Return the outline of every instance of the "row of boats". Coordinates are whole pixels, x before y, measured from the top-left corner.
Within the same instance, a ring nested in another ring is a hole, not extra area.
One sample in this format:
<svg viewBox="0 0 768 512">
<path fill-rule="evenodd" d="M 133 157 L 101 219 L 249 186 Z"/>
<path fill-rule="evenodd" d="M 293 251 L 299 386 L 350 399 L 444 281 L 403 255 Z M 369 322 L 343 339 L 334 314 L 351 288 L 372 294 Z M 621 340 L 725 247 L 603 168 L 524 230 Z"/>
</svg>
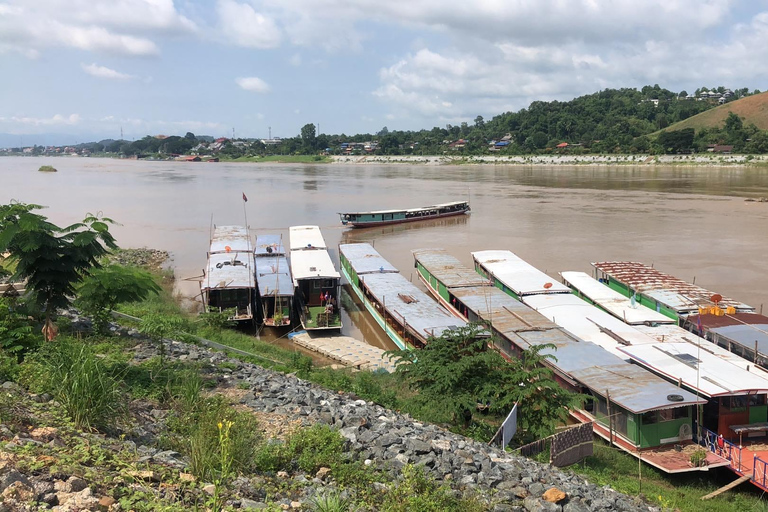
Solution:
<svg viewBox="0 0 768 512">
<path fill-rule="evenodd" d="M 697 443 L 707 449 L 704 469 L 723 465 L 767 491 L 768 457 L 768 318 L 751 306 L 704 289 L 637 262 L 593 262 L 594 273 L 561 272 L 559 282 L 505 249 L 472 252 L 473 269 L 442 249 L 413 250 L 416 273 L 431 296 L 404 276 L 368 243 L 340 244 L 338 273 L 318 226 L 291 226 L 288 255 L 279 236 L 261 234 L 252 248 L 245 228 L 217 227 L 212 238 L 207 271 L 201 288 L 208 307 L 233 310 L 233 319 L 257 321 L 267 326 L 288 326 L 299 322 L 306 330 L 342 328 L 338 309 L 341 274 L 372 317 L 399 348 L 418 349 L 427 345 L 431 337 L 474 321 L 488 325 L 489 344 L 508 360 L 534 345 L 551 346 L 543 352 L 555 356 L 546 362 L 561 386 L 590 397 L 582 409 L 570 411 L 574 421 L 593 424 L 594 432 L 641 460 L 669 473 L 702 470 L 701 465 L 692 466 L 690 453 Z"/>
<path fill-rule="evenodd" d="M 429 337 L 469 322 L 481 322 L 490 328 L 492 346 L 506 358 L 515 358 L 531 346 L 545 344 L 552 347 L 543 351 L 555 357 L 545 363 L 563 387 L 590 397 L 582 409 L 570 411 L 574 421 L 593 424 L 594 432 L 632 455 L 666 472 L 677 473 L 724 466 L 768 491 L 766 476 L 768 416 L 768 373 L 765 355 L 768 350 L 768 319 L 752 307 L 659 272 L 652 267 L 636 262 L 594 262 L 594 277 L 582 272 L 562 272 L 560 283 L 508 251 L 495 250 L 472 252 L 473 268 L 467 267 L 443 249 L 413 250 L 415 269 L 431 298 L 405 278 L 369 244 L 342 244 L 339 249 L 341 271 L 368 310 L 397 346 L 417 348 L 429 342 Z M 703 463 L 692 465 L 691 455 L 697 444 L 707 449 Z"/>
<path fill-rule="evenodd" d="M 340 276 L 332 261 L 320 229 L 316 226 L 295 226 L 289 228 L 289 259 L 280 235 L 265 234 L 257 236 L 253 246 L 247 228 L 240 226 L 216 226 L 212 233 L 206 266 L 201 282 L 201 294 L 207 311 L 226 313 L 229 320 L 253 323 L 273 327 L 288 327 L 300 322 L 305 330 L 341 329 L 342 325 L 338 307 Z"/>
</svg>

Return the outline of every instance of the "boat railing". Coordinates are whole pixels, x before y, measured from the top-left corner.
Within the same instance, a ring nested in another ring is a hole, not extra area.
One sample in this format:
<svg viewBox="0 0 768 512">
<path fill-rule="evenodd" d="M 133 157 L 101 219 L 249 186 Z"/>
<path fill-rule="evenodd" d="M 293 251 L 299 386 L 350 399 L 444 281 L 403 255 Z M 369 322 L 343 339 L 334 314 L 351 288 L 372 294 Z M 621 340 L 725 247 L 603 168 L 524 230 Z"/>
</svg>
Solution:
<svg viewBox="0 0 768 512">
<path fill-rule="evenodd" d="M 730 468 L 743 475 L 745 469 L 742 465 L 742 456 L 743 448 L 725 439 L 720 437 L 714 432 L 701 426 L 700 428 L 702 433 L 699 437 L 699 443 L 710 451 L 728 460 Z"/>
<path fill-rule="evenodd" d="M 768 489 L 768 478 L 766 474 L 768 467 L 768 461 L 764 460 L 758 456 L 755 456 L 753 460 L 753 465 L 752 472 L 751 481 L 756 484 L 763 489 Z"/>
</svg>

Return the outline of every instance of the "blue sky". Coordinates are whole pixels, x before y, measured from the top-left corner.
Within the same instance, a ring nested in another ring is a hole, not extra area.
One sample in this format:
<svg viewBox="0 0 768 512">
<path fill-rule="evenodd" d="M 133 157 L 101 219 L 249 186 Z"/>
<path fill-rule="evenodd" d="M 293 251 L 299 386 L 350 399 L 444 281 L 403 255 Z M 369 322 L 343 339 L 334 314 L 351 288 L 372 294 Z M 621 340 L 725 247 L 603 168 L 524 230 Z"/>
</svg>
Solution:
<svg viewBox="0 0 768 512">
<path fill-rule="evenodd" d="M 185 134 L 230 135 L 260 137 L 297 135 L 304 123 L 319 123 L 322 133 L 372 133 L 382 129 L 416 129 L 455 124 L 526 107 L 532 100 L 565 100 L 608 87 L 639 87 L 649 84 L 691 92 L 701 85 L 768 89 L 768 1 L 724 0 L 423 0 L 291 0 L 0 0 L 0 134 L 69 134 L 77 138 L 118 138 L 121 126 L 127 139 L 153 134 Z"/>
</svg>

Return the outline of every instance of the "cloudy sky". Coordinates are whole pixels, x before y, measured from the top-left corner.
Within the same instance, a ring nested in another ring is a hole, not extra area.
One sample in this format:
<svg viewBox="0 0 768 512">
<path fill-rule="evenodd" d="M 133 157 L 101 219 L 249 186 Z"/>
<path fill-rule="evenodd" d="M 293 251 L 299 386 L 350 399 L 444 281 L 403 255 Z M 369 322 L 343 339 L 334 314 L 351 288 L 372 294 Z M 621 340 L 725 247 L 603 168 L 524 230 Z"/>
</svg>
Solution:
<svg viewBox="0 0 768 512">
<path fill-rule="evenodd" d="M 522 108 L 535 100 L 567 99 L 608 87 L 640 87 L 649 83 L 691 92 L 701 85 L 768 89 L 768 0 L 175 0 L 0 0 L 0 134 L 64 133 L 79 136 L 119 137 L 121 126 L 127 139 L 150 134 L 203 134 L 257 137 L 297 135 L 304 123 L 316 123 L 324 133 L 376 132 L 381 129 L 419 129 L 458 123 Z"/>
</svg>

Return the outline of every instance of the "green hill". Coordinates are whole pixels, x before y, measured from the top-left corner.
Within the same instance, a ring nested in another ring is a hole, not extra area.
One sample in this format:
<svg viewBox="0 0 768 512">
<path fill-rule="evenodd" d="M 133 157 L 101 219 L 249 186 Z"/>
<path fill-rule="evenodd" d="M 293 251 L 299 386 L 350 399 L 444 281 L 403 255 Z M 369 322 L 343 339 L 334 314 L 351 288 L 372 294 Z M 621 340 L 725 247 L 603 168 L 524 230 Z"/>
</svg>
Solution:
<svg viewBox="0 0 768 512">
<path fill-rule="evenodd" d="M 671 131 L 692 128 L 697 131 L 706 128 L 723 128 L 726 119 L 731 111 L 743 119 L 744 125 L 754 124 L 758 128 L 762 130 L 768 130 L 768 92 L 764 92 L 733 101 L 703 112 L 666 127 L 666 131 Z"/>
</svg>

